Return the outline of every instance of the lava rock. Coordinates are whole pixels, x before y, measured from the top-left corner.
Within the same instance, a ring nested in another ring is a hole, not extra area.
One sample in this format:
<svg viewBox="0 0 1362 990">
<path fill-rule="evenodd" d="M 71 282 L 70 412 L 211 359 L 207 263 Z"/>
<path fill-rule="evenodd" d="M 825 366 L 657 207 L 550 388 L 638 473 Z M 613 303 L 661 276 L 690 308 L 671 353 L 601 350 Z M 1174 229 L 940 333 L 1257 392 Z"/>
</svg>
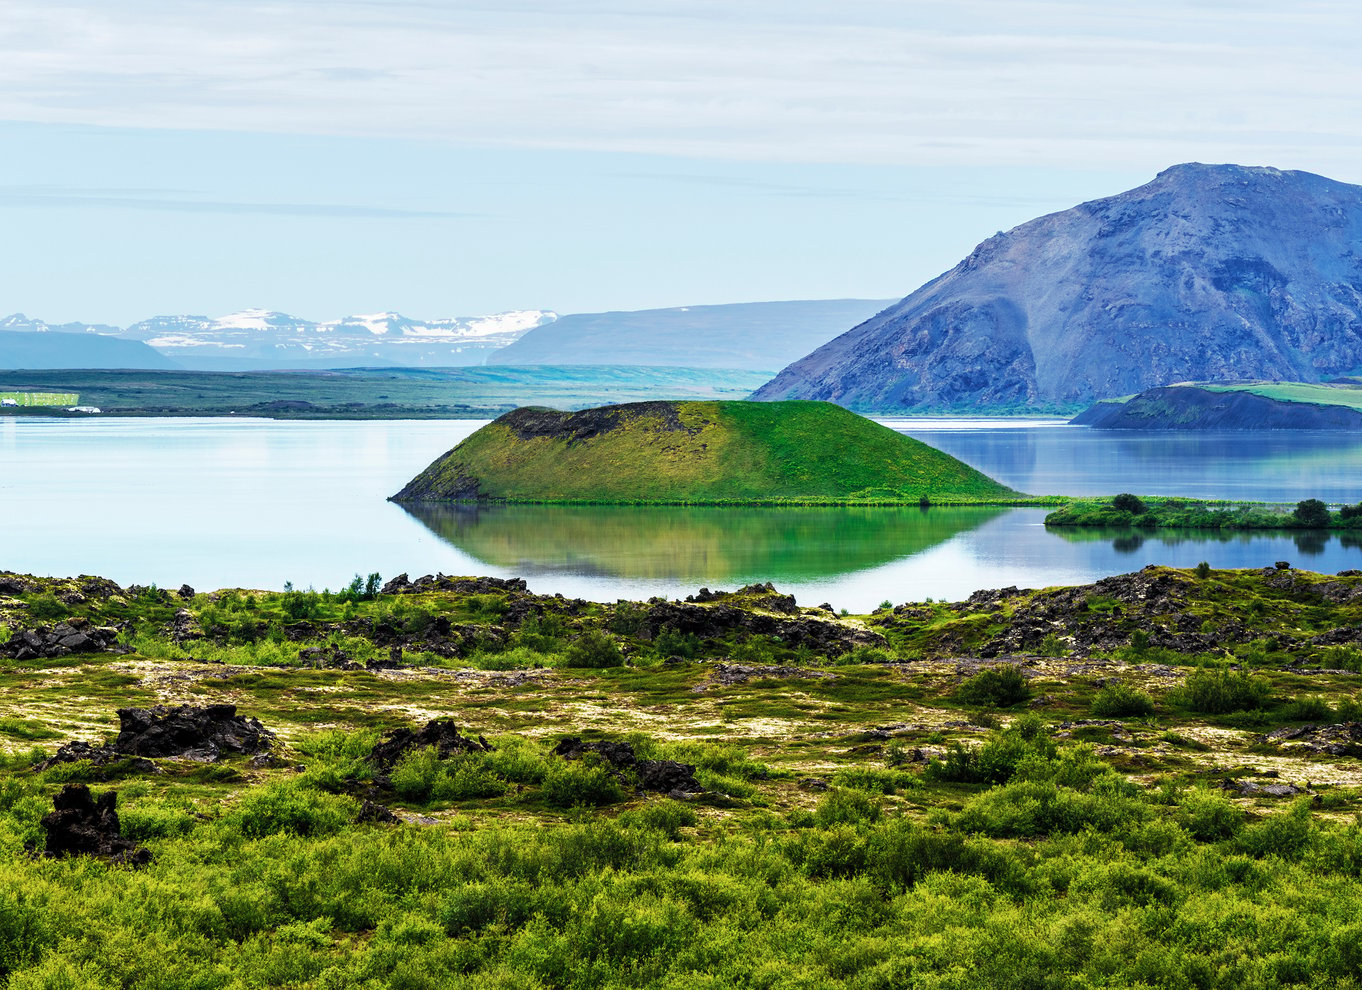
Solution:
<svg viewBox="0 0 1362 990">
<path fill-rule="evenodd" d="M 370 763 L 382 770 L 390 770 L 407 752 L 431 747 L 435 748 L 440 759 L 463 753 L 491 751 L 495 748 L 480 735 L 474 740 L 462 735 L 452 719 L 437 719 L 429 722 L 419 730 L 400 728 L 374 746 L 367 758 Z"/>
<path fill-rule="evenodd" d="M 403 820 L 386 806 L 365 798 L 356 819 L 356 823 L 383 824 L 401 824 Z"/>
<path fill-rule="evenodd" d="M 90 855 L 110 858 L 115 862 L 144 866 L 152 860 L 150 851 L 121 836 L 120 824 L 116 809 L 117 796 L 115 791 L 107 791 L 95 799 L 85 784 L 66 784 L 54 798 L 54 811 L 43 817 L 40 823 L 46 834 L 46 854 L 51 856 Z"/>
<path fill-rule="evenodd" d="M 618 778 L 627 783 L 630 774 L 637 780 L 638 790 L 662 793 L 675 797 L 701 793 L 704 789 L 694 777 L 696 766 L 677 761 L 638 759 L 630 743 L 607 741 L 584 741 L 576 737 L 565 737 L 553 750 L 554 755 L 567 759 L 580 759 L 588 753 L 597 755 L 607 763 Z"/>
<path fill-rule="evenodd" d="M 274 734 L 253 717 L 237 716 L 235 705 L 215 705 L 204 707 L 183 705 L 176 707 L 156 706 L 150 709 L 125 708 L 117 710 L 121 729 L 113 747 L 121 753 L 147 757 L 181 757 L 209 762 L 217 760 L 224 753 L 255 754 L 270 750 L 275 742 Z"/>
</svg>

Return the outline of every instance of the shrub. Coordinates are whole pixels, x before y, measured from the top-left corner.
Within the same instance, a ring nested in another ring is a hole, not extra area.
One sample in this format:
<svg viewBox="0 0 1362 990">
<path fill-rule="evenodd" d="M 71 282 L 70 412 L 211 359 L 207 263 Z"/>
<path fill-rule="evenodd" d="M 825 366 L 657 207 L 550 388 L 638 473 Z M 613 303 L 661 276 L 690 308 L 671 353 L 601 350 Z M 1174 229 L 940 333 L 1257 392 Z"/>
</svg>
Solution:
<svg viewBox="0 0 1362 990">
<path fill-rule="evenodd" d="M 1128 512 L 1133 515 L 1140 515 L 1145 512 L 1146 507 L 1142 500 L 1130 493 L 1120 493 L 1112 499 L 1112 507 L 1119 511 Z"/>
<path fill-rule="evenodd" d="M 40 620 L 52 620 L 65 617 L 68 613 L 67 607 L 50 592 L 45 592 L 32 597 L 28 603 L 28 613 L 32 618 Z"/>
<path fill-rule="evenodd" d="M 243 835 L 253 839 L 283 832 L 304 836 L 316 836 L 333 834 L 343 829 L 354 817 L 354 802 L 350 799 L 321 793 L 305 788 L 294 782 L 280 782 L 247 792 L 234 812 L 234 819 Z"/>
<path fill-rule="evenodd" d="M 1343 505 L 1339 510 L 1338 515 L 1340 520 L 1348 522 L 1362 518 L 1362 501 L 1355 505 Z"/>
<path fill-rule="evenodd" d="M 863 791 L 845 788 L 834 787 L 825 793 L 819 802 L 815 811 L 815 819 L 819 825 L 825 828 L 838 825 L 853 825 L 858 823 L 878 821 L 882 813 L 880 802 Z"/>
<path fill-rule="evenodd" d="M 622 666 L 624 658 L 615 640 L 605 633 L 598 630 L 587 630 L 567 648 L 562 657 L 561 666 L 572 668 L 599 669 Z"/>
<path fill-rule="evenodd" d="M 1317 696 L 1293 699 L 1286 707 L 1284 713 L 1285 718 L 1290 721 L 1315 722 L 1327 721 L 1333 718 L 1334 712 L 1325 698 Z"/>
<path fill-rule="evenodd" d="M 1233 671 L 1226 669 L 1199 668 L 1188 676 L 1183 689 L 1183 693 L 1190 709 L 1196 712 L 1210 714 L 1219 714 L 1264 708 L 1270 699 L 1271 691 L 1270 684 L 1265 680 L 1242 671 Z"/>
<path fill-rule="evenodd" d="M 562 759 L 550 761 L 543 778 L 542 793 L 546 802 L 557 807 L 569 808 L 581 805 L 592 806 L 611 804 L 625 799 L 627 795 L 624 788 L 607 767 L 589 761 L 589 759 L 571 760 Z"/>
<path fill-rule="evenodd" d="M 693 808 L 680 802 L 665 798 L 651 801 L 641 808 L 628 811 L 620 815 L 618 821 L 623 825 L 661 831 L 669 840 L 676 841 L 681 837 L 680 829 L 695 826 L 698 822 L 698 817 Z"/>
<path fill-rule="evenodd" d="M 1248 854 L 1257 858 L 1273 855 L 1284 858 L 1294 858 L 1303 851 L 1309 842 L 1313 829 L 1310 817 L 1310 798 L 1300 798 L 1290 809 L 1272 815 L 1245 828 L 1239 836 L 1240 847 Z"/>
<path fill-rule="evenodd" d="M 653 639 L 653 652 L 660 657 L 676 656 L 686 659 L 693 659 L 701 654 L 702 642 L 697 635 L 678 632 L 672 625 L 663 627 Z"/>
<path fill-rule="evenodd" d="M 1216 841 L 1233 837 L 1241 829 L 1244 819 L 1244 812 L 1226 797 L 1207 790 L 1193 790 L 1183 797 L 1176 813 L 1176 820 L 1193 838 L 1203 842 Z"/>
<path fill-rule="evenodd" d="M 1325 503 L 1317 499 L 1307 499 L 1299 502 L 1293 512 L 1293 518 L 1297 525 L 1308 528 L 1324 528 L 1328 526 L 1331 519 L 1331 515 Z"/>
<path fill-rule="evenodd" d="M 1211 572 L 1211 568 L 1208 561 L 1203 561 L 1198 563 L 1194 569 L 1195 576 L 1199 579 L 1204 580 L 1210 577 Z"/>
<path fill-rule="evenodd" d="M 961 831 L 982 833 L 995 838 L 1041 836 L 1053 833 L 1077 833 L 1089 828 L 1099 832 L 1119 832 L 1149 818 L 1149 806 L 1123 795 L 1107 792 L 1081 793 L 1048 781 L 1017 781 L 986 792 L 972 799 L 955 820 Z"/>
<path fill-rule="evenodd" d="M 553 614 L 547 614 L 543 616 L 529 616 L 522 623 L 516 635 L 518 643 L 527 648 L 540 653 L 555 653 L 562 650 L 567 629 L 563 617 Z"/>
<path fill-rule="evenodd" d="M 1019 666 L 1008 664 L 986 669 L 964 681 L 956 691 L 956 698 L 964 704 L 1000 707 L 1010 707 L 1027 701 L 1031 696 L 1031 691 Z"/>
<path fill-rule="evenodd" d="M 1112 683 L 1104 686 L 1095 696 L 1090 708 L 1093 717 L 1106 718 L 1146 717 L 1154 713 L 1154 703 L 1150 695 L 1121 683 Z"/>
</svg>

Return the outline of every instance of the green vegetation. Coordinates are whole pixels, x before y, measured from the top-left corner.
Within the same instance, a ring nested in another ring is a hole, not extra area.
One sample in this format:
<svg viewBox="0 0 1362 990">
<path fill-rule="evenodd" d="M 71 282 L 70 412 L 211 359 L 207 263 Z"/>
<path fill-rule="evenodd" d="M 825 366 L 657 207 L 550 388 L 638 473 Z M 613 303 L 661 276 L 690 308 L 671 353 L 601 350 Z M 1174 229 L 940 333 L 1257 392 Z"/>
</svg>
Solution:
<svg viewBox="0 0 1362 990">
<path fill-rule="evenodd" d="M 350 369 L 333 371 L 225 372 L 158 371 L 0 371 L 0 390 L 76 390 L 86 404 L 99 407 L 106 416 L 255 416 L 294 419 L 492 418 L 520 405 L 544 404 L 573 408 L 657 398 L 739 399 L 764 382 L 767 374 L 737 370 L 645 367 L 483 367 L 438 369 Z M 75 394 L 62 396 L 61 405 L 76 405 Z M 22 407 L 4 409 L 7 414 L 25 414 Z"/>
<path fill-rule="evenodd" d="M 74 406 L 79 402 L 79 394 L 62 392 L 26 392 L 0 391 L 0 401 L 10 400 L 16 403 L 20 407 Z"/>
<path fill-rule="evenodd" d="M 1239 384 L 1199 384 L 1195 387 L 1210 392 L 1244 392 L 1284 402 L 1294 402 L 1324 406 L 1335 405 L 1362 410 L 1362 388 L 1358 384 L 1332 383 L 1259 382 Z"/>
<path fill-rule="evenodd" d="M 1326 504 L 1316 499 L 1301 500 L 1292 510 L 1251 504 L 1216 502 L 1177 498 L 1150 498 L 1142 500 L 1131 494 L 1121 494 L 1109 499 L 1092 498 L 1074 499 L 1046 516 L 1045 525 L 1055 527 L 1114 528 L 1208 530 L 1362 530 L 1362 506 L 1344 506 L 1336 513 L 1331 512 Z"/>
<path fill-rule="evenodd" d="M 8 988 L 681 988 L 1005 988 L 1358 986 L 1362 892 L 1362 774 L 1355 751 L 1330 752 L 1302 725 L 1355 720 L 1362 709 L 1361 578 L 1287 570 L 1194 572 L 1155 567 L 1083 587 L 1000 593 L 967 603 L 910 603 L 840 620 L 756 586 L 701 602 L 572 603 L 483 579 L 442 579 L 385 595 L 372 575 L 339 592 L 227 590 L 184 598 L 162 589 L 0 575 L 0 834 L 0 984 Z M 63 740 L 112 738 L 118 706 L 224 702 L 279 734 L 275 761 L 157 759 L 157 774 L 123 763 L 36 765 Z M 116 792 L 123 834 L 149 848 L 153 862 L 137 869 L 90 857 L 44 858 L 40 820 L 69 780 Z M 684 801 L 649 792 L 593 754 L 571 761 L 553 753 L 563 737 L 631 743 L 638 758 L 689 763 L 704 790 Z M 381 737 L 444 716 L 494 748 L 446 755 L 416 746 L 383 775 L 365 757 Z M 80 620 L 121 628 L 121 652 L 17 658 L 22 632 Z M 389 825 L 359 822 L 362 801 L 376 798 L 404 819 Z M 744 652 L 782 666 L 729 677 Z M 364 669 L 399 644 L 401 670 Z M 1063 656 L 1044 646 L 1046 628 L 1062 632 Z"/>
<path fill-rule="evenodd" d="M 403 503 L 475 498 L 496 501 L 685 504 L 813 502 L 883 504 L 1006 501 L 1020 496 L 952 457 L 837 406 L 818 402 L 652 402 L 565 414 L 547 410 L 520 409 L 477 431 L 415 478 L 395 498 Z"/>
</svg>

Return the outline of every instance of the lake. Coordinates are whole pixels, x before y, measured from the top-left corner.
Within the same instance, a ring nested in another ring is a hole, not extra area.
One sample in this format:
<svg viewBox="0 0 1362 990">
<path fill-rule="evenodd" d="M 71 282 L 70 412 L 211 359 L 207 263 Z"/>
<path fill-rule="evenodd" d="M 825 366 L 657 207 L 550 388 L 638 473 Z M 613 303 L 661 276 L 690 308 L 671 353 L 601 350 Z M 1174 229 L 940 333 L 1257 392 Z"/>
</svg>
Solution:
<svg viewBox="0 0 1362 990">
<path fill-rule="evenodd" d="M 420 469 L 482 424 L 474 421 L 318 422 L 218 419 L 0 419 L 0 569 L 48 575 L 101 574 L 123 583 L 263 588 L 343 586 L 357 572 L 523 575 L 534 591 L 609 601 L 770 580 L 805 603 L 866 611 L 884 600 L 958 599 L 979 588 L 1080 583 L 1154 563 L 1256 568 L 1280 559 L 1323 572 L 1362 566 L 1362 548 L 1308 534 L 1166 537 L 1046 531 L 1043 509 L 956 508 L 699 508 L 532 506 L 423 508 L 413 514 L 385 500 Z M 885 419 L 886 424 L 939 447 L 1019 490 L 1042 494 L 1111 494 L 1117 491 L 1289 502 L 1313 496 L 1334 502 L 1362 500 L 1362 437 L 1320 433 L 1145 434 L 1102 432 L 1045 421 Z"/>
</svg>

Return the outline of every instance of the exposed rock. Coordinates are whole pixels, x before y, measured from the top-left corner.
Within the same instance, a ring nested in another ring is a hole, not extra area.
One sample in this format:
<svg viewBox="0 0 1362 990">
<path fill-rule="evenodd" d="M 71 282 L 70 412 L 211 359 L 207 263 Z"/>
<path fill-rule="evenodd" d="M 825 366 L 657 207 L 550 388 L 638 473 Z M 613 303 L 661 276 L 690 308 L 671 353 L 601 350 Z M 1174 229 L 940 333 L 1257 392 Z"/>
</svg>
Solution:
<svg viewBox="0 0 1362 990">
<path fill-rule="evenodd" d="M 690 603 L 735 602 L 748 606 L 789 615 L 799 615 L 799 609 L 794 596 L 779 593 L 770 581 L 763 584 L 754 584 L 743 587 L 734 592 L 711 591 L 707 588 L 701 588 L 695 595 L 687 596 L 686 601 Z M 823 610 L 832 611 L 831 606 L 826 606 Z"/>
<path fill-rule="evenodd" d="M 41 625 L 33 629 L 20 630 L 12 635 L 8 642 L 0 645 L 0 655 L 18 661 L 59 658 L 75 653 L 96 653 L 115 649 L 120 630 L 116 627 L 96 627 L 83 617 L 72 617 L 52 626 Z"/>
<path fill-rule="evenodd" d="M 381 589 L 381 594 L 409 594 L 436 591 L 449 591 L 467 594 L 483 594 L 497 592 L 527 592 L 527 585 L 524 579 L 518 578 L 503 579 L 491 577 L 452 577 L 441 574 L 423 576 L 412 582 L 404 572 L 387 582 Z"/>
<path fill-rule="evenodd" d="M 792 647 L 807 646 L 823 655 L 838 656 L 860 645 L 885 647 L 886 641 L 880 633 L 829 618 L 806 616 L 780 616 L 754 612 L 725 603 L 704 604 L 670 602 L 654 599 L 649 603 L 639 634 L 650 639 L 669 626 L 680 633 L 696 635 L 703 639 L 719 638 L 734 632 L 771 636 Z"/>
<path fill-rule="evenodd" d="M 209 762 L 219 759 L 223 753 L 255 754 L 269 750 L 275 741 L 275 736 L 253 717 L 237 716 L 235 705 L 216 705 L 201 707 L 183 705 L 176 707 L 156 706 L 150 709 L 124 708 L 117 711 L 120 721 L 120 732 L 113 746 L 121 753 L 149 757 L 180 757 Z"/>
<path fill-rule="evenodd" d="M 714 666 L 713 680 L 725 686 L 743 683 L 751 679 L 788 678 L 834 679 L 836 675 L 832 673 L 804 667 L 784 665 L 755 665 L 719 663 Z"/>
<path fill-rule="evenodd" d="M 95 800 L 85 784 L 66 784 L 53 800 L 55 810 L 43 817 L 40 823 L 46 834 L 46 853 L 51 856 L 90 855 L 110 858 L 115 862 L 144 866 L 152 860 L 150 851 L 121 836 L 119 819 L 116 810 L 117 795 L 115 791 L 107 791 Z"/>
<path fill-rule="evenodd" d="M 387 824 L 401 824 L 403 820 L 387 807 L 371 800 L 365 799 L 356 818 L 356 823 Z"/>
<path fill-rule="evenodd" d="M 143 757 L 132 757 L 111 745 L 97 745 L 77 740 L 62 744 L 54 755 L 42 761 L 35 766 L 36 770 L 43 771 L 60 764 L 84 761 L 95 767 L 102 767 L 121 762 L 126 770 L 131 773 L 159 773 L 160 769 L 154 762 Z"/>
<path fill-rule="evenodd" d="M 1339 724 L 1325 725 L 1308 724 L 1296 727 L 1286 727 L 1260 736 L 1260 743 L 1280 745 L 1322 755 L 1362 757 L 1362 722 L 1348 722 Z"/>
<path fill-rule="evenodd" d="M 385 740 L 381 741 L 374 746 L 366 759 L 381 770 L 389 770 L 408 752 L 425 748 L 434 747 L 442 760 L 461 753 L 491 751 L 495 748 L 480 735 L 474 740 L 460 734 L 456 724 L 450 719 L 437 719 L 429 722 L 419 730 L 397 729 Z"/>
<path fill-rule="evenodd" d="M 189 610 L 182 608 L 175 613 L 168 632 L 171 639 L 177 643 L 202 638 L 203 632 L 194 616 Z M 192 597 L 192 590 L 188 597 Z"/>
<path fill-rule="evenodd" d="M 634 774 L 640 791 L 651 791 L 674 796 L 701 793 L 703 789 L 694 776 L 695 766 L 670 760 L 650 760 L 637 758 L 631 743 L 605 741 L 584 741 L 576 737 L 566 737 L 554 748 L 554 754 L 566 759 L 579 759 L 587 753 L 596 754 L 609 764 L 619 778 L 626 782 L 629 774 Z"/>
<path fill-rule="evenodd" d="M 1290 784 L 1260 784 L 1247 780 L 1225 781 L 1224 787 L 1235 791 L 1239 796 L 1252 797 L 1291 797 L 1314 793 L 1305 788 Z"/>
</svg>

